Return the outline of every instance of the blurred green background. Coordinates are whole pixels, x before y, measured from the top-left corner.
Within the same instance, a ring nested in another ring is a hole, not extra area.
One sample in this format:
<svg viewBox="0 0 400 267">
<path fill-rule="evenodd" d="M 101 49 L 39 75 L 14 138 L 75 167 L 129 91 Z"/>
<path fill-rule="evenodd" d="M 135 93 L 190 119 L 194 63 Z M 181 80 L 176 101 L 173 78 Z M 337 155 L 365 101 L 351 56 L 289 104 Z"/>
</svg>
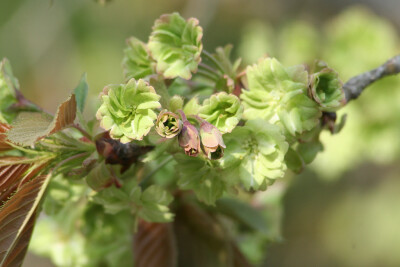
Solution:
<svg viewBox="0 0 400 267">
<path fill-rule="evenodd" d="M 185 17 L 196 16 L 204 30 L 204 47 L 211 52 L 217 46 L 233 43 L 235 56 L 243 58 L 244 63 L 254 63 L 264 55 L 275 56 L 285 65 L 306 63 L 310 64 L 317 58 L 322 59 L 339 72 L 343 82 L 354 75 L 375 67 L 400 52 L 400 1 L 394 0 L 345 1 L 287 0 L 283 1 L 241 0 L 114 0 L 104 5 L 92 0 L 1 0 L 0 5 L 0 57 L 7 57 L 11 62 L 15 75 L 19 79 L 23 94 L 52 113 L 77 84 L 82 73 L 87 72 L 90 89 L 90 99 L 86 117 L 92 116 L 98 104 L 97 95 L 106 84 L 123 82 L 121 64 L 126 39 L 133 35 L 146 42 L 154 20 L 164 13 L 178 11 Z M 338 115 L 348 114 L 346 126 L 340 134 L 332 136 L 326 132 L 322 137 L 325 149 L 308 169 L 298 176 L 289 175 L 283 183 L 277 183 L 265 192 L 260 193 L 256 198 L 282 204 L 283 210 L 267 209 L 266 216 L 271 215 L 271 229 L 276 232 L 276 242 L 271 242 L 266 246 L 259 244 L 255 238 L 245 240 L 242 248 L 259 266 L 400 266 L 400 76 L 385 79 L 368 88 L 359 99 L 348 105 Z M 23 266 L 51 266 L 48 261 L 29 255 Z"/>
</svg>

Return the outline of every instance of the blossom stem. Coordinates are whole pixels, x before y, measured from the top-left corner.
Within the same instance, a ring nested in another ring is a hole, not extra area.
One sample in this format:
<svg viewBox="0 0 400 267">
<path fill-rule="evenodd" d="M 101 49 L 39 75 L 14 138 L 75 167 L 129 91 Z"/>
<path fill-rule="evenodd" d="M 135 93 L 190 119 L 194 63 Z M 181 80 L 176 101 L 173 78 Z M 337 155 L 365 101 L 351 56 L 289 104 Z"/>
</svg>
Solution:
<svg viewBox="0 0 400 267">
<path fill-rule="evenodd" d="M 182 119 L 183 122 L 187 121 L 187 118 L 184 112 L 180 109 L 176 111 L 180 114 L 180 115 Z"/>
<path fill-rule="evenodd" d="M 222 73 L 225 73 L 224 68 L 222 66 L 213 55 L 205 50 L 203 50 L 202 53 L 205 57 L 211 61 Z"/>
</svg>

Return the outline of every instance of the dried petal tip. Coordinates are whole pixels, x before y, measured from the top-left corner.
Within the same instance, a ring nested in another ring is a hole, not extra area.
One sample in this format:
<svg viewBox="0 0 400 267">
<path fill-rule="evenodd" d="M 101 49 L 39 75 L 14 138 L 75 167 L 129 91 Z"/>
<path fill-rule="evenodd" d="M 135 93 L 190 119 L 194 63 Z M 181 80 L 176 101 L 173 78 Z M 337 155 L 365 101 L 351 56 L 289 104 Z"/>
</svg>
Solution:
<svg viewBox="0 0 400 267">
<path fill-rule="evenodd" d="M 189 121 L 185 120 L 184 120 L 182 129 L 178 137 L 179 141 L 179 145 L 183 148 L 184 148 L 185 152 L 186 155 L 196 157 L 198 154 L 200 150 L 200 140 L 198 132 L 195 126 L 190 123 Z"/>
<path fill-rule="evenodd" d="M 159 135 L 166 138 L 172 138 L 176 136 L 181 132 L 183 124 L 178 115 L 172 112 L 170 112 L 166 110 L 163 110 L 158 116 L 156 124 L 156 130 Z"/>
<path fill-rule="evenodd" d="M 206 154 L 208 158 L 213 160 L 220 159 L 224 154 L 224 148 L 227 148 L 226 147 L 223 140 L 221 132 L 213 125 L 203 120 L 200 127 L 200 134 L 203 152 Z"/>
</svg>

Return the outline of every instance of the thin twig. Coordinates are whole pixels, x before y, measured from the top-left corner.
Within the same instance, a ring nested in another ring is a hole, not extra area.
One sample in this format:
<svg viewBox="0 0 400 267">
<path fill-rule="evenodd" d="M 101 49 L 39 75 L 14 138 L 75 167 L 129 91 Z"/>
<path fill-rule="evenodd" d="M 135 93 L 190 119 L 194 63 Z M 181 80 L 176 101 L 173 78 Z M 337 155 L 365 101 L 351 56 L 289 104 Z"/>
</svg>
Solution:
<svg viewBox="0 0 400 267">
<path fill-rule="evenodd" d="M 218 78 L 218 76 L 216 76 L 209 72 L 204 70 L 204 69 L 199 68 L 196 73 L 197 74 L 202 76 L 212 81 L 217 82 Z"/>
<path fill-rule="evenodd" d="M 225 73 L 224 69 L 218 60 L 210 53 L 203 49 L 202 54 L 208 59 L 223 73 Z"/>
<path fill-rule="evenodd" d="M 76 129 L 81 132 L 81 134 L 87 138 L 91 141 L 92 141 L 92 136 L 79 125 L 78 124 L 74 124 L 70 126 Z"/>
<path fill-rule="evenodd" d="M 343 86 L 343 89 L 345 93 L 346 101 L 348 102 L 352 100 L 357 98 L 362 93 L 365 88 L 374 82 L 385 77 L 390 75 L 394 75 L 400 73 L 400 54 L 388 60 L 386 63 L 385 63 L 379 67 L 356 76 L 347 81 Z"/>
<path fill-rule="evenodd" d="M 211 72 L 212 73 L 216 73 L 217 71 L 217 70 L 208 65 L 203 62 L 200 62 L 199 64 L 199 68 L 203 68 Z"/>
</svg>

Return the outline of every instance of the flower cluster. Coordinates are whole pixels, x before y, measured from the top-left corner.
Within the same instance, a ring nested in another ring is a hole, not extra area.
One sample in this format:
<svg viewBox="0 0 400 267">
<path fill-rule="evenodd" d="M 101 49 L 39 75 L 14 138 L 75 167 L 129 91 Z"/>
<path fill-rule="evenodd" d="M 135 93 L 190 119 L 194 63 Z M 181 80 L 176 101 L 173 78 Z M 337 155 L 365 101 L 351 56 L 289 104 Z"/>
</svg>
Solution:
<svg viewBox="0 0 400 267">
<path fill-rule="evenodd" d="M 229 187 L 259 190 L 263 190 L 277 179 L 284 176 L 288 168 L 298 171 L 313 160 L 321 148 L 318 135 L 325 128 L 335 128 L 334 121 L 326 122 L 326 112 L 334 112 L 344 104 L 344 96 L 341 83 L 336 72 L 318 60 L 310 74 L 304 65 L 285 67 L 276 58 L 264 58 L 254 65 L 244 68 L 240 66 L 240 60 L 231 61 L 230 56 L 231 47 L 217 48 L 215 55 L 202 50 L 202 30 L 195 19 L 186 20 L 176 13 L 163 16 L 156 21 L 147 44 L 133 37 L 129 39 L 123 63 L 126 79 L 131 78 L 126 84 L 106 87 L 102 95 L 102 104 L 97 113 L 101 126 L 110 132 L 110 136 L 124 143 L 143 140 L 156 147 L 146 161 L 160 157 L 165 153 L 172 154 L 177 164 L 179 177 L 177 183 L 180 188 L 193 190 L 200 199 L 212 205 Z"/>
</svg>

